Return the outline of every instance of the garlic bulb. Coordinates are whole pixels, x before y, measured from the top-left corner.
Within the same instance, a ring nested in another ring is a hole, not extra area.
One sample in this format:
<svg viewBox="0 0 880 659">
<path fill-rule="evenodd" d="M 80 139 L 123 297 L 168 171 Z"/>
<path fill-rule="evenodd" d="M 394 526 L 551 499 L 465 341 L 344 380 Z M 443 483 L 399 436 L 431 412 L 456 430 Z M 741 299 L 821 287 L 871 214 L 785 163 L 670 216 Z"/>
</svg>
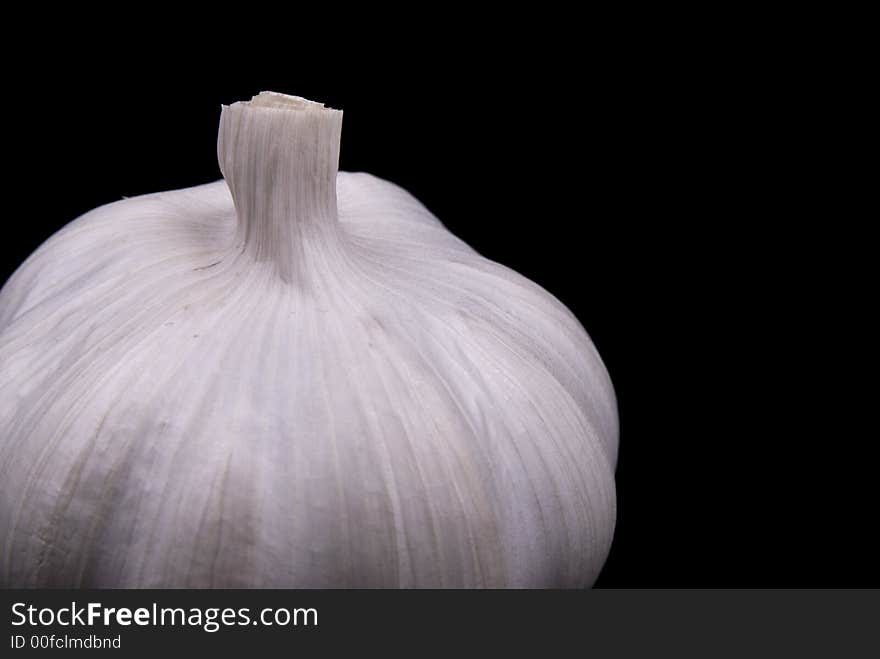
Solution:
<svg viewBox="0 0 880 659">
<path fill-rule="evenodd" d="M 607 372 L 582 326 L 554 297 L 509 269 L 478 256 L 401 188 L 367 174 L 337 172 L 342 113 L 300 98 L 266 93 L 222 109 L 217 153 L 225 181 L 123 200 L 86 213 L 49 239 L 12 276 L 0 293 L 0 583 L 7 586 L 128 587 L 575 587 L 593 584 L 609 550 L 615 520 L 616 402 Z"/>
</svg>

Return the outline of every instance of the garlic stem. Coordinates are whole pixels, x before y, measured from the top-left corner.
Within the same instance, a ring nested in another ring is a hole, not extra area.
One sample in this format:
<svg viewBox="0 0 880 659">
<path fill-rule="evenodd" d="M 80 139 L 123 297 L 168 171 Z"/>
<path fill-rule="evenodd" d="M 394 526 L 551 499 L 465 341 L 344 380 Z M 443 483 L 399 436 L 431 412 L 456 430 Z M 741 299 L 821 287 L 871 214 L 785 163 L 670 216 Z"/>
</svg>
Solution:
<svg viewBox="0 0 880 659">
<path fill-rule="evenodd" d="M 238 219 L 238 245 L 259 261 L 272 261 L 285 281 L 293 278 L 305 251 L 334 239 L 338 231 L 336 186 L 342 118 L 342 112 L 302 98 L 264 91 L 248 102 L 238 102 L 222 108 L 218 141 L 218 158 L 221 171 L 231 191 Z"/>
</svg>

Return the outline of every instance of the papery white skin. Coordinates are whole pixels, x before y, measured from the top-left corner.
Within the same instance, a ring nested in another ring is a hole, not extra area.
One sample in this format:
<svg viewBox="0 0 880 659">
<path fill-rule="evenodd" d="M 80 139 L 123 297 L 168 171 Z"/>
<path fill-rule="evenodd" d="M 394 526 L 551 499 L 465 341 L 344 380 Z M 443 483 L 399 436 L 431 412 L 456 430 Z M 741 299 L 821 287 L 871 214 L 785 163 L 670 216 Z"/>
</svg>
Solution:
<svg viewBox="0 0 880 659">
<path fill-rule="evenodd" d="M 341 113 L 301 99 L 268 93 L 223 109 L 218 154 L 226 181 L 120 201 L 88 212 L 53 236 L 20 267 L 0 292 L 0 584 L 7 586 L 130 587 L 578 587 L 592 585 L 609 551 L 615 520 L 614 472 L 618 431 L 614 392 L 603 364 L 582 326 L 562 304 L 537 285 L 473 252 L 403 189 L 368 174 L 337 173 Z"/>
</svg>

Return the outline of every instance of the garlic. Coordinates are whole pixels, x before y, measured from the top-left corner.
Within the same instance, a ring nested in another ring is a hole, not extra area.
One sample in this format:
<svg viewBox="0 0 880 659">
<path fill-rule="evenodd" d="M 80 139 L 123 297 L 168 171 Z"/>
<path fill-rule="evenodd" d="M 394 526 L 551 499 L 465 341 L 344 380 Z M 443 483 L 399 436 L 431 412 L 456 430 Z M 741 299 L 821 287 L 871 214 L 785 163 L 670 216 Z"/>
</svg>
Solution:
<svg viewBox="0 0 880 659">
<path fill-rule="evenodd" d="M 266 93 L 222 109 L 217 153 L 225 181 L 132 198 L 97 208 L 64 227 L 25 261 L 0 292 L 0 584 L 7 586 L 128 587 L 577 587 L 592 585 L 609 551 L 615 519 L 614 473 L 618 431 L 615 396 L 604 366 L 583 328 L 563 305 L 537 285 L 473 252 L 406 191 L 368 174 L 337 172 L 342 113 L 297 97 Z"/>
</svg>

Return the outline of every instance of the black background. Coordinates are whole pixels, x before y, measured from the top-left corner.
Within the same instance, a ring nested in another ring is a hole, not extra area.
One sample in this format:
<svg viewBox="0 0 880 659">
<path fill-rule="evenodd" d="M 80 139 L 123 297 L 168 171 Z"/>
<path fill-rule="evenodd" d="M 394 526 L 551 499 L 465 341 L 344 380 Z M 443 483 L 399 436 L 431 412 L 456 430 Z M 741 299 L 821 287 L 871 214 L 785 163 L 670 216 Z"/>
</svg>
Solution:
<svg viewBox="0 0 880 659">
<path fill-rule="evenodd" d="M 617 390 L 621 420 L 618 524 L 614 546 L 597 586 L 878 586 L 873 434 L 850 420 L 867 395 L 837 367 L 859 364 L 831 329 L 850 334 L 843 316 L 853 288 L 838 276 L 862 257 L 840 230 L 848 212 L 816 170 L 826 166 L 816 95 L 804 78 L 823 74 L 805 52 L 773 48 L 773 38 L 655 30 L 649 17 L 571 26 L 571 16 L 515 24 L 485 23 L 475 30 L 445 27 L 428 36 L 429 19 L 391 36 L 367 33 L 352 45 L 337 31 L 306 45 L 301 33 L 322 31 L 321 25 L 297 27 L 297 37 L 246 46 L 223 31 L 184 55 L 161 30 L 143 39 L 39 41 L 40 57 L 19 56 L 7 69 L 6 200 L 1 279 L 62 224 L 98 205 L 138 194 L 199 184 L 220 178 L 215 151 L 219 106 L 270 89 L 303 96 L 345 110 L 340 169 L 368 171 L 406 187 L 453 231 L 481 253 L 526 275 L 555 295 L 578 316 L 602 354 Z"/>
</svg>

